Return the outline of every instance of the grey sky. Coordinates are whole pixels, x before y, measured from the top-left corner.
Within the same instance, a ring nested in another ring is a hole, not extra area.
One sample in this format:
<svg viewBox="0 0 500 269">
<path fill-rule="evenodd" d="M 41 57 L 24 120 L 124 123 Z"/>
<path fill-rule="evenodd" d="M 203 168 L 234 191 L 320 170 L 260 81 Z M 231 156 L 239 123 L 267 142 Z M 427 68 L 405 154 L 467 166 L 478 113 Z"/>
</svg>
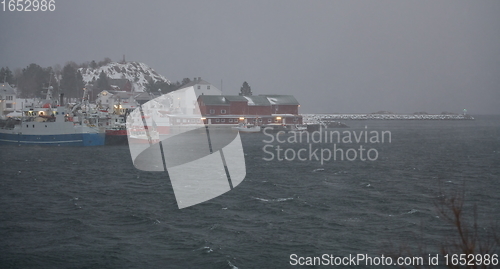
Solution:
<svg viewBox="0 0 500 269">
<path fill-rule="evenodd" d="M 0 65 L 14 69 L 36 63 L 42 66 L 64 65 L 69 59 L 78 63 L 109 57 L 117 62 L 126 53 L 127 60 L 144 62 L 161 74 L 174 81 L 200 76 L 219 87 L 222 79 L 224 94 L 237 94 L 243 81 L 247 81 L 255 94 L 275 93 L 295 95 L 301 104 L 301 112 L 307 113 L 392 111 L 400 113 L 422 111 L 437 113 L 444 111 L 459 112 L 466 107 L 471 114 L 500 114 L 500 1 L 294 1 L 290 0 L 260 1 L 129 1 L 118 0 L 96 1 L 70 1 L 56 0 L 56 12 L 0 12 Z"/>
</svg>

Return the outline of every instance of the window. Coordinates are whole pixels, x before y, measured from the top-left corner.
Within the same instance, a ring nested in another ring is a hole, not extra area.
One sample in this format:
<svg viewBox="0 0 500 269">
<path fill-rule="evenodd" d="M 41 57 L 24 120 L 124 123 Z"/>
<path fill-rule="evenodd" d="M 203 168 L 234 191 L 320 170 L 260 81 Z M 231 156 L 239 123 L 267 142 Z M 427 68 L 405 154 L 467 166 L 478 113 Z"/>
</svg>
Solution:
<svg viewBox="0 0 500 269">
<path fill-rule="evenodd" d="M 225 119 L 221 119 L 221 122 L 225 122 Z"/>
<path fill-rule="evenodd" d="M 261 124 L 262 120 L 263 119 L 258 119 L 258 123 L 259 121 Z"/>
<path fill-rule="evenodd" d="M 201 89 L 201 86 L 199 85 L 198 84 L 197 89 Z"/>
<path fill-rule="evenodd" d="M 13 100 L 13 96 L 6 96 L 6 100 Z"/>
<path fill-rule="evenodd" d="M 268 119 L 269 124 L 271 122 L 273 121 L 270 119 Z"/>
<path fill-rule="evenodd" d="M 220 119 L 216 119 L 217 124 L 219 121 L 220 123 Z"/>
<path fill-rule="evenodd" d="M 12 108 L 12 103 L 6 103 L 6 108 Z"/>
<path fill-rule="evenodd" d="M 226 114 L 227 111 L 224 109 L 222 109 L 221 112 L 221 114 Z"/>
<path fill-rule="evenodd" d="M 293 122 L 297 122 L 298 120 L 299 119 L 295 118 L 294 117 Z"/>
<path fill-rule="evenodd" d="M 208 85 L 207 88 L 207 90 L 210 90 L 210 85 Z"/>
<path fill-rule="evenodd" d="M 233 119 L 229 119 L 229 122 L 232 123 L 233 121 Z"/>
<path fill-rule="evenodd" d="M 215 114 L 215 110 L 214 109 L 210 109 L 209 112 L 209 114 Z"/>
</svg>

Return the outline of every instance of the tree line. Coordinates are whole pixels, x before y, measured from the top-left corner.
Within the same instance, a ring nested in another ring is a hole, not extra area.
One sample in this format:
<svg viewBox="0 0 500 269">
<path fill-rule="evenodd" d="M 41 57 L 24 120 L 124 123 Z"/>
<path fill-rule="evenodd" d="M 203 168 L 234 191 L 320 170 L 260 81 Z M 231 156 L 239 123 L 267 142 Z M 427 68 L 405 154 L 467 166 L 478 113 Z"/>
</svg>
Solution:
<svg viewBox="0 0 500 269">
<path fill-rule="evenodd" d="M 0 68 L 0 82 L 6 82 L 17 87 L 17 93 L 19 98 L 45 98 L 48 87 L 53 87 L 53 91 L 56 95 L 62 93 L 67 97 L 72 98 L 81 98 L 83 95 L 83 88 L 86 86 L 79 68 L 89 68 L 96 69 L 112 62 L 111 58 L 104 58 L 104 60 L 98 62 L 94 61 L 86 62 L 79 64 L 72 61 L 67 62 L 62 68 L 58 63 L 53 67 L 41 67 L 40 65 L 33 63 L 24 68 L 11 71 L 8 66 Z M 145 86 L 147 92 L 152 93 L 156 93 L 160 92 L 163 94 L 176 90 L 193 81 L 188 78 L 184 78 L 183 80 L 169 83 L 162 81 L 156 81 L 150 80 Z M 106 74 L 102 71 L 97 80 L 91 83 L 100 91 L 111 89 L 109 79 Z M 244 82 L 240 95 L 252 95 L 251 89 L 247 82 Z"/>
</svg>

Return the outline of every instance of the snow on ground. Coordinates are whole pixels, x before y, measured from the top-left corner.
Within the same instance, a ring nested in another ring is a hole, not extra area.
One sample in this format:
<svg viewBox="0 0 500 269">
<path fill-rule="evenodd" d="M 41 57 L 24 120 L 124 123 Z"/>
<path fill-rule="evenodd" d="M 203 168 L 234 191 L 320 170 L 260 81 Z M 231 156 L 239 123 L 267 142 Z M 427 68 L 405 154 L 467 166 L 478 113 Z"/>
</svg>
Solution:
<svg viewBox="0 0 500 269">
<path fill-rule="evenodd" d="M 133 84 L 135 91 L 140 92 L 144 91 L 149 79 L 155 82 L 160 81 L 170 83 L 170 81 L 165 77 L 159 74 L 150 67 L 143 63 L 137 62 L 132 62 L 120 63 L 112 62 L 104 66 L 93 69 L 94 68 L 79 68 L 85 83 L 91 83 L 99 78 L 100 73 L 104 71 L 110 79 L 127 79 Z"/>
</svg>

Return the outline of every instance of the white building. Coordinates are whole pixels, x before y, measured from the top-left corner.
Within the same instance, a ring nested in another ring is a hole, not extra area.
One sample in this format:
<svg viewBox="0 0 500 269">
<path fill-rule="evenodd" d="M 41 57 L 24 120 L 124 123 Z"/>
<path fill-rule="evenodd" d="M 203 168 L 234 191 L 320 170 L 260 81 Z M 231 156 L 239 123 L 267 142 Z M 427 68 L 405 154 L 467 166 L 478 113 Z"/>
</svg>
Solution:
<svg viewBox="0 0 500 269">
<path fill-rule="evenodd" d="M 122 114 L 125 109 L 132 109 L 137 107 L 138 105 L 134 98 L 135 92 L 117 91 L 108 91 L 104 90 L 97 95 L 96 104 L 101 108 L 109 111 L 114 110 L 118 114 Z"/>
<path fill-rule="evenodd" d="M 4 83 L 0 83 L 0 115 L 8 114 L 9 113 L 15 111 L 16 99 L 16 93 L 15 89 L 11 87 L 9 83 L 3 82 Z"/>
<path fill-rule="evenodd" d="M 194 78 L 194 80 L 182 86 L 179 90 L 184 88 L 193 87 L 195 91 L 196 97 L 197 98 L 201 95 L 222 95 L 222 91 L 220 90 L 210 83 L 198 77 L 199 78 Z"/>
<path fill-rule="evenodd" d="M 197 102 L 197 98 L 201 95 L 222 95 L 222 91 L 220 90 L 210 83 L 198 77 L 199 78 L 194 78 L 194 80 L 184 85 L 179 89 L 168 94 L 173 98 L 172 102 L 173 102 L 172 106 L 173 110 L 172 113 L 181 113 L 185 115 L 191 115 L 196 112 Z M 195 96 L 190 95 L 191 91 L 187 90 L 191 88 L 194 89 Z"/>
</svg>

